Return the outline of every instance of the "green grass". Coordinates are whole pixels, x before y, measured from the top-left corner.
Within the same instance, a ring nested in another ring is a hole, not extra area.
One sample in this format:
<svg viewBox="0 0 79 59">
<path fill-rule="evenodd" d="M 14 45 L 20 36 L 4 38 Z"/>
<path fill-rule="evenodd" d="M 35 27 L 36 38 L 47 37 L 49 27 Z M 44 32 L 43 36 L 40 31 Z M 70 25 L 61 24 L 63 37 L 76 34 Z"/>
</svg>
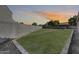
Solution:
<svg viewBox="0 0 79 59">
<path fill-rule="evenodd" d="M 58 53 L 60 53 L 65 44 L 65 43 L 69 36 L 71 32 L 71 30 L 67 29 L 42 29 L 40 30 L 39 30 L 35 32 L 33 32 L 28 35 L 24 36 L 17 40 L 29 53 L 39 54 L 46 53 L 46 54 L 49 53 L 47 54 L 55 53 L 53 54 Z"/>
</svg>

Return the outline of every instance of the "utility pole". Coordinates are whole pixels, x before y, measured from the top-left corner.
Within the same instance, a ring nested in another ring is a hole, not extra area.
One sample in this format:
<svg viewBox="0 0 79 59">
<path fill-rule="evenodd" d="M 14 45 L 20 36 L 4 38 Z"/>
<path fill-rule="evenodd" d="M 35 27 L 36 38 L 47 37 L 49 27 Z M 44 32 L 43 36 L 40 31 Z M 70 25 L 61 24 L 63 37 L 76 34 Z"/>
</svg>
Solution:
<svg viewBox="0 0 79 59">
<path fill-rule="evenodd" d="M 77 19 L 76 22 L 78 27 L 79 17 L 79 13 L 78 11 Z"/>
<path fill-rule="evenodd" d="M 79 33 L 79 11 L 78 13 L 76 23 L 77 23 L 76 28 Z"/>
</svg>

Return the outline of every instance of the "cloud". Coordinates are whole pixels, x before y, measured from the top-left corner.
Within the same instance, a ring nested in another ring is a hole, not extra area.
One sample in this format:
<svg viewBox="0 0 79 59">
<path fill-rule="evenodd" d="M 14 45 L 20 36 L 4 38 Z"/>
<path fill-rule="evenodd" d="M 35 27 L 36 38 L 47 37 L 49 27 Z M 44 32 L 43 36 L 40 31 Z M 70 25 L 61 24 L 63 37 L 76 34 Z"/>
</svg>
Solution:
<svg viewBox="0 0 79 59">
<path fill-rule="evenodd" d="M 69 18 L 77 13 L 75 10 L 67 10 L 63 11 L 35 11 L 31 12 L 23 11 L 18 11 L 18 12 L 14 14 L 14 19 L 20 22 L 24 22 L 26 24 L 32 24 L 33 22 L 37 22 L 39 24 L 43 24 L 47 22 L 47 21 L 54 20 L 59 20 L 61 22 L 68 22 L 68 20 Z"/>
<path fill-rule="evenodd" d="M 54 12 L 47 12 L 49 11 L 45 12 L 39 12 L 39 14 L 46 17 L 50 20 L 59 20 L 61 22 L 68 22 L 68 19 L 72 16 L 76 14 L 74 11 L 68 10 L 66 11 Z"/>
<path fill-rule="evenodd" d="M 34 12 L 19 12 L 19 13 L 13 16 L 13 17 L 15 20 L 16 21 L 17 20 L 19 22 L 24 22 L 26 24 L 33 24 L 31 23 L 36 22 L 38 24 L 44 24 L 48 21 L 50 21 L 48 19 L 43 16 L 40 15 Z"/>
</svg>

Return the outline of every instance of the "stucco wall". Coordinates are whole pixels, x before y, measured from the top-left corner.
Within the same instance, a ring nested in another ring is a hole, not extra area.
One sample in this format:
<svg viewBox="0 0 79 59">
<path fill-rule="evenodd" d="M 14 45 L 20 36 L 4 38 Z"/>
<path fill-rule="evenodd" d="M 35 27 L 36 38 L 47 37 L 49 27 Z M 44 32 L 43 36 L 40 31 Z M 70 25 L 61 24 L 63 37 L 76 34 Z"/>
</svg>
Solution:
<svg viewBox="0 0 79 59">
<path fill-rule="evenodd" d="M 43 27 L 36 26 L 26 25 L 22 24 L 18 24 L 17 26 L 16 24 L 15 32 L 16 30 L 15 34 L 16 38 L 18 38 L 24 35 L 26 35 L 30 33 L 31 32 L 41 29 Z"/>
<path fill-rule="evenodd" d="M 13 23 L 5 22 L 0 22 L 0 37 L 5 38 L 18 38 L 29 33 L 37 30 L 41 28 L 42 27 L 36 26 L 30 26 L 22 24 Z"/>
<path fill-rule="evenodd" d="M 0 22 L 4 22 L 2 21 L 7 22 L 14 22 L 14 20 L 12 18 L 12 13 L 7 6 L 3 5 L 0 5 Z"/>
<path fill-rule="evenodd" d="M 29 33 L 36 30 L 40 29 L 42 27 L 34 26 L 28 26 L 23 24 L 19 24 L 14 21 L 12 17 L 12 13 L 7 6 L 3 5 L 5 6 L 1 5 L 0 6 L 0 37 L 1 37 L 5 38 L 3 37 L 8 38 L 17 38 Z"/>
</svg>

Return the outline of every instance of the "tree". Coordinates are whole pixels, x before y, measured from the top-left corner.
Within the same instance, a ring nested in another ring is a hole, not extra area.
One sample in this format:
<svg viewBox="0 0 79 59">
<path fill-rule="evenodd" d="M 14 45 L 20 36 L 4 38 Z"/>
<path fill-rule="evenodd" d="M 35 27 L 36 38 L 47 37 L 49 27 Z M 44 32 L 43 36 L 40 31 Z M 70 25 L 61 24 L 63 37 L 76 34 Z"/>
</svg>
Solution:
<svg viewBox="0 0 79 59">
<path fill-rule="evenodd" d="M 57 28 L 58 26 L 56 25 L 59 25 L 59 21 L 57 20 L 54 21 L 52 20 L 48 22 L 44 25 L 43 24 L 43 28 Z"/>
<path fill-rule="evenodd" d="M 20 24 L 25 24 L 22 22 L 20 22 Z"/>
<path fill-rule="evenodd" d="M 47 22 L 47 24 L 53 26 L 54 24 L 55 23 L 51 20 L 52 21 Z"/>
<path fill-rule="evenodd" d="M 77 16 L 72 16 L 74 17 L 71 17 L 68 21 L 69 24 L 73 26 L 76 26 L 77 25 L 76 20 L 77 20 Z"/>
<path fill-rule="evenodd" d="M 32 24 L 32 25 L 37 26 L 37 23 L 35 22 L 33 23 Z"/>
<path fill-rule="evenodd" d="M 49 20 L 48 25 L 56 26 L 54 25 L 59 25 L 60 24 L 58 20 L 54 20 L 56 21 L 50 21 Z"/>
<path fill-rule="evenodd" d="M 54 23 L 54 25 L 59 25 L 60 24 L 58 20 L 56 20 L 52 23 Z"/>
</svg>

